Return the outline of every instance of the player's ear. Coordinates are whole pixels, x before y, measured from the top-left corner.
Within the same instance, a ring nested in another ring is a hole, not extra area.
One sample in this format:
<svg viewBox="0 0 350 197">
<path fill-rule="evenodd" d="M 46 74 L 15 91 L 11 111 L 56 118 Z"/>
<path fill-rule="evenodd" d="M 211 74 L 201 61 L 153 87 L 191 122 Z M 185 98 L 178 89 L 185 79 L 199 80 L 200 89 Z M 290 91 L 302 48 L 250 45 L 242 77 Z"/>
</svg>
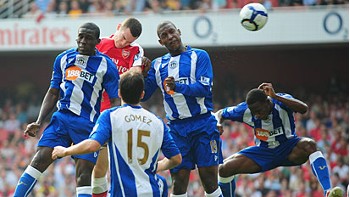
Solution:
<svg viewBox="0 0 350 197">
<path fill-rule="evenodd" d="M 145 92 L 146 91 L 142 91 L 140 98 L 141 101 L 144 97 L 145 93 Z"/>
<path fill-rule="evenodd" d="M 118 95 L 121 100 L 122 98 L 122 97 L 120 89 L 118 89 Z"/>
<path fill-rule="evenodd" d="M 181 35 L 181 30 L 179 29 L 177 29 L 180 35 Z"/>
<path fill-rule="evenodd" d="M 163 46 L 163 44 L 161 40 L 160 39 L 158 40 L 159 44 Z"/>
<path fill-rule="evenodd" d="M 116 29 L 117 31 L 120 30 L 121 24 L 118 24 Z"/>
</svg>

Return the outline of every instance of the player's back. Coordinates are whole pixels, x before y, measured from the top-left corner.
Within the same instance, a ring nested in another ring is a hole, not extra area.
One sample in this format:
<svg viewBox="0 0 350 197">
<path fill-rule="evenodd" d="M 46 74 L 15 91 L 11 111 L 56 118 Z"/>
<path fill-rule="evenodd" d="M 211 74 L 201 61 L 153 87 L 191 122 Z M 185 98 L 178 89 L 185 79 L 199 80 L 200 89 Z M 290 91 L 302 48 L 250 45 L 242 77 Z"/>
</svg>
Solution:
<svg viewBox="0 0 350 197">
<path fill-rule="evenodd" d="M 116 196 L 157 196 L 161 195 L 163 189 L 158 185 L 163 185 L 161 181 L 155 174 L 159 151 L 162 145 L 164 133 L 164 123 L 152 113 L 138 106 L 122 105 L 124 106 L 111 110 L 110 117 L 112 134 L 112 138 L 108 145 L 111 162 L 111 177 L 113 181 L 111 187 L 111 195 Z"/>
</svg>

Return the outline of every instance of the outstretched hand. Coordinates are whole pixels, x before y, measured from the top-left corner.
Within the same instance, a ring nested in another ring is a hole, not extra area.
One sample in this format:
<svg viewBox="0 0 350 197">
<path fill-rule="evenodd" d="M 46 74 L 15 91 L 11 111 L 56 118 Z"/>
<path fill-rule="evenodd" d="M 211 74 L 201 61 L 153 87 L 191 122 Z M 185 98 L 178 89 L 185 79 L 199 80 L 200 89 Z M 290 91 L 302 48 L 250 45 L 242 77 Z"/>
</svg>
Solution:
<svg viewBox="0 0 350 197">
<path fill-rule="evenodd" d="M 142 56 L 142 64 L 141 69 L 142 67 L 142 73 L 144 77 L 147 77 L 148 73 L 149 69 L 150 71 L 151 64 L 151 60 L 148 58 L 144 56 L 143 58 Z"/>
<path fill-rule="evenodd" d="M 276 94 L 272 85 L 272 83 L 261 83 L 263 84 L 259 85 L 258 89 L 260 89 L 264 91 L 266 95 L 272 97 L 270 98 L 274 98 L 276 95 Z"/>
<path fill-rule="evenodd" d="M 28 124 L 24 132 L 24 134 L 25 136 L 36 137 L 36 133 L 38 132 L 40 128 L 40 124 L 39 124 L 35 122 Z"/>
</svg>

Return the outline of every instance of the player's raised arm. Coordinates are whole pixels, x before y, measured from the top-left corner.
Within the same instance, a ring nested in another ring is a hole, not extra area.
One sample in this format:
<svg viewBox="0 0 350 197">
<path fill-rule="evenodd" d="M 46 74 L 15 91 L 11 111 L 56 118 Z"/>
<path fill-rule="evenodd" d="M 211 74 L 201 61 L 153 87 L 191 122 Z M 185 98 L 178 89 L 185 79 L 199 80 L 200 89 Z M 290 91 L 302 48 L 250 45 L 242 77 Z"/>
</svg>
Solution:
<svg viewBox="0 0 350 197">
<path fill-rule="evenodd" d="M 306 104 L 298 99 L 292 98 L 283 97 L 275 93 L 274 89 L 271 83 L 263 83 L 257 88 L 264 90 L 265 94 L 268 96 L 281 102 L 288 107 L 294 111 L 303 114 L 307 112 L 308 108 L 307 104 Z"/>
</svg>

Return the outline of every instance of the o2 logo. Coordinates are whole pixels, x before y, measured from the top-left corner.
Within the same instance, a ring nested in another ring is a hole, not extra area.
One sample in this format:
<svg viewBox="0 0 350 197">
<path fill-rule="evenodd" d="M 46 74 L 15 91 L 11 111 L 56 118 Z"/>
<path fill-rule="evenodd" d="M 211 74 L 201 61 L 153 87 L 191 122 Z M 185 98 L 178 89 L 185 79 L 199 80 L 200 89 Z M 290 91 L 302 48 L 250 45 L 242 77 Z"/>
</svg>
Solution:
<svg viewBox="0 0 350 197">
<path fill-rule="evenodd" d="M 195 19 L 193 26 L 193 31 L 195 35 L 201 39 L 207 39 L 211 37 L 213 43 L 216 43 L 217 39 L 217 33 L 213 31 L 213 25 L 211 21 L 208 17 L 204 16 L 200 16 Z"/>
<path fill-rule="evenodd" d="M 346 27 L 344 27 L 344 22 L 342 17 L 339 13 L 335 12 L 329 12 L 324 18 L 323 23 L 323 27 L 326 32 L 331 35 L 335 35 L 339 33 L 343 32 L 343 36 L 345 40 L 346 39 L 348 38 L 348 28 Z"/>
</svg>

